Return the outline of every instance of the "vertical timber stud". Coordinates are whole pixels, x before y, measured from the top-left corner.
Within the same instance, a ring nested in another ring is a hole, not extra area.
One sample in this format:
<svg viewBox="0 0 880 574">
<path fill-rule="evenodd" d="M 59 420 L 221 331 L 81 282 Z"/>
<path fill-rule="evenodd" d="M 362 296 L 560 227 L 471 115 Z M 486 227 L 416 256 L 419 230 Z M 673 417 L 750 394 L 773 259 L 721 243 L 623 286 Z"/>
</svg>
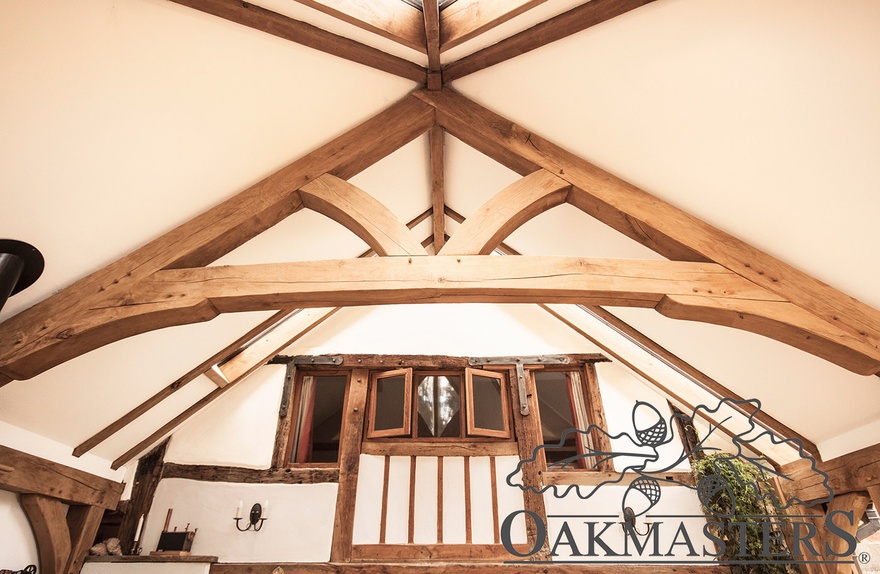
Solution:
<svg viewBox="0 0 880 574">
<path fill-rule="evenodd" d="M 43 574 L 63 574 L 71 553 L 71 541 L 64 510 L 62 502 L 57 499 L 37 494 L 21 494 L 20 499 L 20 504 L 28 519 L 34 532 L 39 554 L 39 571 Z"/>
<path fill-rule="evenodd" d="M 89 549 L 93 544 L 104 514 L 104 509 L 100 507 L 81 505 L 73 505 L 68 508 L 67 523 L 71 541 L 71 549 L 64 574 L 79 574 Z"/>
<path fill-rule="evenodd" d="M 540 422 L 538 416 L 523 416 L 520 401 L 520 394 L 510 385 L 511 404 L 515 406 L 514 419 L 517 441 L 518 455 L 522 461 L 532 457 L 535 448 L 542 444 Z M 530 491 L 523 492 L 524 502 L 524 509 L 535 512 L 546 525 L 547 519 L 543 496 Z M 541 472 L 533 466 L 527 465 L 523 469 L 522 481 L 525 486 L 539 486 L 541 479 Z M 533 372 L 528 370 L 525 379 L 527 386 L 526 401 L 532 409 L 537 410 L 537 402 Z M 533 548 L 537 540 L 536 526 L 527 520 L 526 525 L 528 546 Z M 531 559 L 540 561 L 549 559 L 549 549 L 546 539 L 543 548 L 534 554 Z M 509 369 L 509 376 L 515 376 L 515 369 Z M 539 457 L 539 462 L 544 459 Z"/>
<path fill-rule="evenodd" d="M 167 439 L 158 446 L 140 459 L 137 463 L 130 503 L 121 523 L 119 536 L 121 546 L 125 554 L 137 554 L 137 549 L 133 547 L 135 539 L 139 534 L 136 530 L 140 517 L 148 515 L 154 495 L 163 472 L 165 451 L 168 444 Z"/>
<path fill-rule="evenodd" d="M 279 468 L 286 466 L 289 460 L 285 460 L 287 457 L 289 437 L 292 420 L 291 405 L 292 391 L 296 378 L 296 364 L 292 361 L 287 363 L 281 401 L 279 408 L 279 416 L 276 433 L 272 467 Z"/>
<path fill-rule="evenodd" d="M 339 480 L 336 509 L 330 558 L 330 562 L 351 562 L 352 544 L 358 472 L 369 378 L 369 372 L 365 369 L 354 369 L 351 374 L 348 391 L 346 395 L 339 451 Z"/>
<path fill-rule="evenodd" d="M 429 142 L 430 164 L 432 183 L 432 214 L 434 254 L 439 253 L 445 244 L 445 186 L 444 163 L 444 145 L 445 131 L 439 127 L 434 127 L 429 132 Z"/>
<path fill-rule="evenodd" d="M 597 450 L 601 452 L 612 452 L 612 447 L 608 431 L 608 427 L 600 391 L 597 370 L 594 362 L 587 362 L 584 366 L 584 371 L 585 396 L 587 400 L 589 423 L 595 426 L 592 431 L 591 438 Z M 605 456 L 597 465 L 597 470 L 614 472 L 612 460 Z M 601 432 L 597 429 L 605 430 Z"/>
</svg>

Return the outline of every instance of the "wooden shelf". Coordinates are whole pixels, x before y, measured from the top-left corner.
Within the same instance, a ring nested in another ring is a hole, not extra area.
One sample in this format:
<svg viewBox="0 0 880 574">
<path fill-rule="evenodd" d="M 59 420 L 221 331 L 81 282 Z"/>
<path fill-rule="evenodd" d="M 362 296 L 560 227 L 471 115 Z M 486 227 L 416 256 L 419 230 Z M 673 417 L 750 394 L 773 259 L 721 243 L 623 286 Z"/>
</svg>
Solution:
<svg viewBox="0 0 880 574">
<path fill-rule="evenodd" d="M 218 562 L 218 556 L 201 556 L 197 555 L 183 556 L 141 555 L 125 555 L 123 556 L 86 556 L 86 562 L 93 562 L 135 563 L 155 563 L 176 562 L 199 563 L 214 563 Z"/>
</svg>

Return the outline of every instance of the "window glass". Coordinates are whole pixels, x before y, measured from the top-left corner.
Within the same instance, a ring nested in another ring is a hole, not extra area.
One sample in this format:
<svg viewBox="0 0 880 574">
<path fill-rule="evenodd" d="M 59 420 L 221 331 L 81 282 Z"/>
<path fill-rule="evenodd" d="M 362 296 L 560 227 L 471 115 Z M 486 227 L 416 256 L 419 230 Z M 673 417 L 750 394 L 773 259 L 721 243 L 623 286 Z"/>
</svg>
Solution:
<svg viewBox="0 0 880 574">
<path fill-rule="evenodd" d="M 405 427 L 405 420 L 406 392 L 407 378 L 403 374 L 380 378 L 375 381 L 376 388 L 375 393 L 375 414 L 373 430 L 378 431 L 385 431 Z"/>
<path fill-rule="evenodd" d="M 468 420 L 467 422 L 468 434 L 472 436 L 480 436 L 506 438 L 510 437 L 507 408 L 506 386 L 504 382 L 504 375 L 498 373 L 470 368 L 466 369 L 467 379 Z"/>
<path fill-rule="evenodd" d="M 560 445 L 564 432 L 568 429 L 586 430 L 589 425 L 587 420 L 582 391 L 580 387 L 580 378 L 576 372 L 557 372 L 540 370 L 535 372 L 535 379 L 543 442 L 546 446 L 544 453 L 549 467 L 565 467 L 588 468 L 592 466 L 592 460 L 580 458 L 566 460 L 586 452 L 590 441 L 589 436 L 582 433 L 573 432 L 566 434 L 564 442 Z"/>
<path fill-rule="evenodd" d="M 338 462 L 338 455 L 343 406 L 348 377 L 344 375 L 329 375 L 325 376 L 305 376 L 301 382 L 300 397 L 290 459 L 290 463 L 321 462 Z"/>
<path fill-rule="evenodd" d="M 461 437 L 461 382 L 459 376 L 447 375 L 423 375 L 417 377 L 418 437 Z"/>
</svg>

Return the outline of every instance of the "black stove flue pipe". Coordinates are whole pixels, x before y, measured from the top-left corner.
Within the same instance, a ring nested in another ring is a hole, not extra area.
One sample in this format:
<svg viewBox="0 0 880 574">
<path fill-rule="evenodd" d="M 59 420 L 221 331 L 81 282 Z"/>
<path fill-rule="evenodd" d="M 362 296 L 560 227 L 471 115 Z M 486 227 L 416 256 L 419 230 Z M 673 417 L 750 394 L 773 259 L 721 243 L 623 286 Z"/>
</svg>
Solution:
<svg viewBox="0 0 880 574">
<path fill-rule="evenodd" d="M 0 309 L 1 311 L 8 298 L 33 284 L 43 272 L 44 266 L 44 260 L 42 254 L 33 246 L 21 241 L 6 239 L 0 239 Z"/>
</svg>

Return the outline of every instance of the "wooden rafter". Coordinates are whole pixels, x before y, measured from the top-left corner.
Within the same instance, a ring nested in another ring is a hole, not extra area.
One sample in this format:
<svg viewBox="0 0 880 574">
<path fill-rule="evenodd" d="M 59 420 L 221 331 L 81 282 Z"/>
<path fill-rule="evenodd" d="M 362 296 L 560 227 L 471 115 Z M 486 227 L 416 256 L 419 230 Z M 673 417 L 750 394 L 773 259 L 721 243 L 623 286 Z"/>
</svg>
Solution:
<svg viewBox="0 0 880 574">
<path fill-rule="evenodd" d="M 408 60 L 390 55 L 382 51 L 338 35 L 333 34 L 311 25 L 239 0 L 172 0 L 172 1 L 281 38 L 351 61 L 424 84 L 426 77 L 426 69 Z"/>
<path fill-rule="evenodd" d="M 445 243 L 445 197 L 444 132 L 441 128 L 435 127 L 429 131 L 429 146 L 432 189 L 432 223 L 434 252 L 438 253 L 443 247 Z"/>
<path fill-rule="evenodd" d="M 444 81 L 449 82 L 507 60 L 606 21 L 649 3 L 654 0 L 592 0 L 584 4 L 491 46 L 461 59 L 446 66 L 443 71 Z"/>
<path fill-rule="evenodd" d="M 150 326 L 131 321 L 124 330 L 95 339 L 87 333 L 87 325 L 81 321 L 91 315 L 110 315 L 126 311 L 107 308 L 105 299 L 108 294 L 129 288 L 140 280 L 161 269 L 206 265 L 252 238 L 302 207 L 298 188 L 327 173 L 346 180 L 427 131 L 433 124 L 433 109 L 416 98 L 409 96 L 376 116 L 261 181 L 253 186 L 108 266 L 82 279 L 42 302 L 8 319 L 0 329 L 0 375 L 9 380 L 30 378 L 85 351 L 124 337 L 150 330 Z M 205 306 L 199 313 L 204 320 L 216 315 L 215 310 Z"/>
<path fill-rule="evenodd" d="M 823 351 L 813 347 L 810 333 L 800 333 L 798 347 L 860 374 L 873 374 L 880 371 L 880 312 L 626 182 L 450 90 L 446 89 L 439 92 L 419 91 L 415 95 L 436 107 L 438 123 L 454 136 L 468 143 L 475 141 L 484 148 L 493 146 L 505 150 L 495 158 L 518 157 L 523 162 L 542 167 L 573 185 L 568 202 L 670 259 L 713 261 L 790 302 L 789 312 L 812 315 L 819 321 L 815 328 L 828 334 L 835 331 L 836 348 Z M 736 314 L 727 315 L 731 322 L 717 321 L 728 311 L 723 302 L 707 297 L 703 301 L 707 314 L 702 318 L 688 317 L 733 326 L 775 337 L 769 325 L 746 321 L 738 326 Z M 682 295 L 665 301 L 661 312 L 684 319 L 678 306 L 695 304 L 694 295 Z"/>
<path fill-rule="evenodd" d="M 458 0 L 453 4 L 448 6 L 440 13 L 441 27 L 441 51 L 447 50 L 463 43 L 541 4 L 547 0 Z"/>
<path fill-rule="evenodd" d="M 426 47 L 428 63 L 427 88 L 431 90 L 439 90 L 442 86 L 442 82 L 440 56 L 440 37 L 441 33 L 440 22 L 439 0 L 423 0 L 423 7 Z"/>
<path fill-rule="evenodd" d="M 425 53 L 425 33 L 421 12 L 413 6 L 399 0 L 295 0 L 300 3 L 387 38 L 420 52 Z"/>
</svg>

